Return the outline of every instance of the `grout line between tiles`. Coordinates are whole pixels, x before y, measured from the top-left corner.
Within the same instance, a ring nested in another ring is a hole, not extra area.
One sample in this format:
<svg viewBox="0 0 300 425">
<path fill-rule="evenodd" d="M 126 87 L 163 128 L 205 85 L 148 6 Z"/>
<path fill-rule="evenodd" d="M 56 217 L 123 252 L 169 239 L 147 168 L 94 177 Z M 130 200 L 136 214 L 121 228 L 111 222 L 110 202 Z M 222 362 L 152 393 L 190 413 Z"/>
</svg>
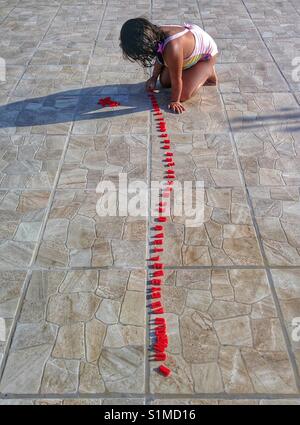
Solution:
<svg viewBox="0 0 300 425">
<path fill-rule="evenodd" d="M 254 62 L 250 60 L 244 60 L 240 61 L 236 60 L 229 61 L 231 60 L 227 61 L 220 61 L 216 64 L 218 65 L 222 65 L 249 64 L 254 64 L 259 65 L 259 62 Z M 46 63 L 34 63 L 30 65 L 39 68 L 57 66 L 62 66 L 62 65 L 56 62 L 50 62 Z M 84 66 L 83 64 L 77 63 L 65 64 L 63 65 L 66 66 L 74 68 L 83 68 Z M 7 68 L 10 68 L 23 66 L 27 66 L 27 64 L 18 63 L 14 63 L 10 62 L 7 66 Z M 271 57 L 268 62 L 267 60 L 265 64 L 269 64 L 273 63 L 273 61 Z M 291 39 L 279 39 L 282 41 L 288 41 Z M 72 95 L 75 96 L 88 96 L 79 94 L 77 95 Z M 27 79 L 29 80 L 34 80 L 34 77 L 30 78 Z M 219 38 L 216 40 L 223 40 L 225 39 Z M 85 43 L 89 46 L 90 46 L 90 43 Z M 231 39 L 236 41 L 236 39 Z M 94 47 L 97 47 L 97 43 L 96 46 Z M 1 21 L 0 24 L 1 26 Z"/>
<path fill-rule="evenodd" d="M 147 290 L 149 278 L 149 269 L 146 263 L 145 268 L 146 272 L 145 291 L 145 313 L 146 317 L 145 348 L 145 393 L 150 391 L 150 366 L 148 358 L 148 348 L 150 341 L 150 318 L 148 313 L 147 302 Z M 147 246 L 146 251 L 147 258 L 150 258 L 150 238 L 151 222 L 149 214 L 151 210 L 151 192 L 152 191 L 148 190 L 148 221 L 147 225 L 146 246 Z M 152 161 L 152 140 L 150 134 L 148 137 L 147 168 L 148 174 L 148 188 L 151 187 L 151 175 L 152 169 L 151 165 Z M 149 111 L 150 119 L 152 121 L 151 113 Z"/>
<path fill-rule="evenodd" d="M 54 266 L 49 268 L 45 267 L 39 267 L 33 265 L 30 270 L 33 272 L 67 272 L 71 271 L 94 270 L 113 270 L 111 269 L 120 270 L 147 270 L 147 266 L 124 266 L 120 265 L 104 266 L 89 266 L 69 267 L 61 268 Z M 234 270 L 238 269 L 243 270 L 265 270 L 265 265 L 198 265 L 188 266 L 174 265 L 166 265 L 165 268 L 167 270 Z M 275 265 L 273 266 L 269 266 L 269 270 L 300 270 L 300 266 L 279 266 Z M 21 272 L 28 271 L 28 267 L 16 267 L 12 268 L 0 268 L 0 273 L 2 272 L 17 271 Z"/>
<path fill-rule="evenodd" d="M 147 230 L 147 237 L 146 241 L 147 247 L 147 258 L 150 258 L 150 242 L 151 220 L 151 196 L 152 164 L 152 137 L 151 130 L 153 123 L 153 119 L 150 107 L 149 108 L 149 118 L 148 139 L 147 162 L 148 191 L 148 214 L 147 221 L 148 219 Z M 145 303 L 146 327 L 145 338 L 145 394 L 150 392 L 150 387 L 151 371 L 149 358 L 148 349 L 150 342 L 150 315 L 148 314 L 147 299 L 147 292 L 149 277 L 149 269 L 146 264 L 146 268 L 147 272 L 146 274 Z M 150 15 L 150 19 L 153 20 L 153 0 L 151 0 L 149 5 L 150 9 L 149 13 Z M 147 99 L 148 103 L 150 104 L 148 97 Z M 148 74 L 150 76 L 150 69 Z M 146 395 L 145 397 L 145 404 L 146 402 Z"/>
<path fill-rule="evenodd" d="M 201 6 L 200 8 L 199 2 L 200 1 L 196 0 L 196 3 L 198 11 L 199 17 L 201 22 L 201 26 L 205 31 L 205 25 L 201 11 Z"/>
<path fill-rule="evenodd" d="M 290 0 L 288 0 L 288 3 L 292 6 L 295 11 L 296 14 L 300 16 L 300 12 L 298 10 Z"/>
<path fill-rule="evenodd" d="M 15 6 L 13 6 L 13 7 L 9 12 L 0 22 L 1 26 L 3 24 L 15 9 L 16 9 L 20 2 L 20 0 L 19 0 Z"/>
<path fill-rule="evenodd" d="M 14 188 L 0 187 L 0 191 L 15 192 L 23 192 L 21 193 L 28 192 L 51 192 L 51 188 L 29 189 L 31 188 Z M 65 192 L 86 192 L 95 193 L 96 187 L 95 185 L 95 188 L 87 188 L 89 189 L 81 188 L 58 188 L 57 187 L 56 192 L 60 193 Z M 222 189 L 226 190 L 239 188 L 242 187 L 237 185 L 231 186 L 221 186 L 215 185 L 210 187 L 206 187 L 207 191 L 209 189 Z M 293 187 L 298 187 L 295 185 L 278 186 L 280 185 L 276 186 L 273 187 L 277 188 L 280 187 L 284 188 Z M 180 182 L 184 181 L 185 180 L 178 179 L 176 180 Z M 145 221 L 147 217 L 143 217 L 140 219 L 145 219 Z M 163 178 L 159 179 L 163 181 Z M 264 188 L 264 185 L 260 187 Z M 143 179 L 138 179 L 141 180 Z"/>
<path fill-rule="evenodd" d="M 130 398 L 145 399 L 149 402 L 159 399 L 166 400 L 178 399 L 205 400 L 248 400 L 246 399 L 255 400 L 272 400 L 281 399 L 286 400 L 293 399 L 300 400 L 300 396 L 297 394 L 271 393 L 232 393 L 232 394 L 221 392 L 223 393 L 168 393 L 170 394 L 162 393 L 87 393 L 83 393 L 78 392 L 74 393 L 62 393 L 40 394 L 26 394 L 4 393 L 0 394 L 0 400 L 15 399 L 24 399 L 22 400 L 31 399 L 39 400 L 52 399 L 97 399 L 126 399 Z"/>
<path fill-rule="evenodd" d="M 10 348 L 13 338 L 17 323 L 19 317 L 21 312 L 23 303 L 32 274 L 32 273 L 27 267 L 25 278 L 20 291 L 20 294 L 17 306 L 14 315 L 13 321 L 5 344 L 2 358 L 0 364 L 0 384 L 1 382 L 2 376 L 5 368 Z"/>
</svg>

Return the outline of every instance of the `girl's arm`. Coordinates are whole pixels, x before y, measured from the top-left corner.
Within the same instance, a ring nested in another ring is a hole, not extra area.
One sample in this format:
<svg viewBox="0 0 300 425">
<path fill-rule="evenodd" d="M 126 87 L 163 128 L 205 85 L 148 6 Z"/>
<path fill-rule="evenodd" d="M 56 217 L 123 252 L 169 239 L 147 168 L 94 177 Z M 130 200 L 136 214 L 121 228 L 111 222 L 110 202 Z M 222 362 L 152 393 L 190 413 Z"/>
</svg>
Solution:
<svg viewBox="0 0 300 425">
<path fill-rule="evenodd" d="M 159 75 L 160 75 L 163 66 L 159 64 L 157 60 L 156 61 L 153 69 L 152 76 L 147 80 L 146 85 L 146 90 L 150 90 L 151 91 L 155 89 L 157 80 Z"/>
<path fill-rule="evenodd" d="M 164 65 L 161 65 L 156 59 L 154 66 L 152 74 L 152 78 L 153 78 L 157 80 L 162 70 L 163 66 Z"/>
<path fill-rule="evenodd" d="M 175 112 L 180 113 L 186 110 L 180 102 L 182 91 L 182 87 L 183 85 L 182 80 L 183 58 L 183 50 L 181 46 L 177 44 L 170 43 L 167 47 L 166 51 L 165 60 L 168 66 L 171 82 L 171 100 L 169 108 Z"/>
</svg>

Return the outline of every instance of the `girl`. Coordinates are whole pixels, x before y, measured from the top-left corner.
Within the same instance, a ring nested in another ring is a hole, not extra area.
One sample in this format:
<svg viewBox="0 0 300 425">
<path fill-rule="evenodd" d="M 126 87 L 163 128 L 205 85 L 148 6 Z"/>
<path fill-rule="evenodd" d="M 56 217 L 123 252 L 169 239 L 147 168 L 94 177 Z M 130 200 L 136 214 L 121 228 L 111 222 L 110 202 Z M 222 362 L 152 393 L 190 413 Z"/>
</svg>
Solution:
<svg viewBox="0 0 300 425">
<path fill-rule="evenodd" d="M 216 57 L 218 50 L 215 42 L 206 32 L 196 25 L 191 24 L 177 25 L 166 25 L 159 27 L 153 24 L 146 19 L 143 18 L 129 19 L 122 27 L 120 35 L 120 45 L 124 53 L 124 57 L 130 60 L 139 62 L 142 66 L 147 67 L 152 66 L 155 59 L 152 77 L 147 81 L 146 86 L 147 90 L 154 90 L 159 76 L 162 87 L 171 87 L 171 100 L 168 106 L 173 112 L 182 113 L 185 109 L 181 102 L 184 102 L 193 96 L 199 87 L 203 85 L 217 85 L 217 78 L 215 70 Z"/>
</svg>

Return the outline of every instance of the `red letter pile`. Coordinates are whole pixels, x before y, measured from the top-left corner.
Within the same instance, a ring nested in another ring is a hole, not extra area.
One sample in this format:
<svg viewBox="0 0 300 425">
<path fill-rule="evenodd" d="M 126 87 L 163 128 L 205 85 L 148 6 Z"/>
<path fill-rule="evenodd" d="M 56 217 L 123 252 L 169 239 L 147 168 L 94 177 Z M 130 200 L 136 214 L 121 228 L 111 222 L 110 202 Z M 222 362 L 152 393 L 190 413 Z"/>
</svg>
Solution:
<svg viewBox="0 0 300 425">
<path fill-rule="evenodd" d="M 111 99 L 110 97 L 106 97 L 104 98 L 100 98 L 98 102 L 102 107 L 107 107 L 105 106 L 112 107 L 120 106 L 120 103 Z"/>
</svg>

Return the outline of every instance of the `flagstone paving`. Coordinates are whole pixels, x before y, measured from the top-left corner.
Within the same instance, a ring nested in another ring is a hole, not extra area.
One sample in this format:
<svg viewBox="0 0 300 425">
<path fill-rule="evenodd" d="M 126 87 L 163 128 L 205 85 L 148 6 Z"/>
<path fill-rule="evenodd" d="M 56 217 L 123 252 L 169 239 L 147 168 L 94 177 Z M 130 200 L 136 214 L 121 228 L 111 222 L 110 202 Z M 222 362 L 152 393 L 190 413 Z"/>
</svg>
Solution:
<svg viewBox="0 0 300 425">
<path fill-rule="evenodd" d="M 51 2 L 32 0 L 0 0 L 0 56 L 6 60 L 6 82 L 0 82 L 0 404 L 90 404 L 94 405 L 141 404 L 234 405 L 300 404 L 300 229 L 300 167 L 299 82 L 300 8 L 297 0 L 151 0 L 58 0 Z M 163 296 L 169 335 L 168 360 L 173 375 L 165 379 L 156 372 L 158 363 L 151 361 L 152 325 L 146 309 L 148 304 L 146 259 L 152 248 L 153 219 L 131 216 L 104 217 L 99 184 L 108 180 L 115 185 L 107 189 L 111 200 L 117 194 L 119 173 L 126 174 L 129 183 L 139 181 L 154 191 L 151 181 L 163 179 L 161 143 L 143 86 L 150 73 L 134 63 L 124 61 L 119 45 L 120 27 L 127 19 L 143 15 L 158 24 L 192 22 L 200 25 L 216 39 L 220 52 L 217 67 L 220 83 L 218 87 L 205 87 L 186 105 L 187 113 L 175 116 L 167 110 L 169 89 L 156 95 L 165 116 L 173 150 L 178 184 L 202 181 L 203 220 L 199 226 L 189 228 L 187 211 L 180 217 L 171 208 L 171 218 L 165 229 L 165 252 L 161 258 L 167 267 Z M 103 109 L 97 104 L 99 97 L 110 96 L 122 104 L 117 109 Z"/>
<path fill-rule="evenodd" d="M 153 393 L 236 393 L 297 393 L 292 370 L 290 366 L 280 325 L 265 272 L 261 270 L 249 270 L 223 269 L 210 271 L 186 270 L 168 271 L 168 277 L 163 292 L 166 316 L 170 329 L 169 333 L 170 343 L 167 364 L 174 372 L 167 381 L 153 370 L 151 376 L 150 388 Z"/>
<path fill-rule="evenodd" d="M 143 393 L 144 387 L 145 313 L 144 291 L 145 283 L 145 274 L 144 270 L 86 270 L 63 272 L 53 271 L 47 272 L 36 271 L 32 274 L 11 347 L 11 354 L 5 369 L 1 386 L 1 393 L 36 393 L 57 394 L 82 392 L 91 394 L 96 393 L 117 392 Z"/>
</svg>

